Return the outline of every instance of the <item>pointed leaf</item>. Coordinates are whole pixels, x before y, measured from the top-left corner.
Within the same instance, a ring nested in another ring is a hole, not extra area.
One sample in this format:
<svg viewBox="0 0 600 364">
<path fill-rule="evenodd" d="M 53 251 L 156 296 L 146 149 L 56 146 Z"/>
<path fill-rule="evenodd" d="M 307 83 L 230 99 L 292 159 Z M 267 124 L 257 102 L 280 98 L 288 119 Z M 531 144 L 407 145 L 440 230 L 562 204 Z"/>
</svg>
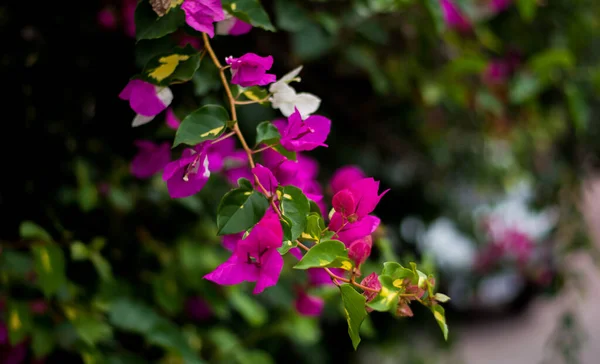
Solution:
<svg viewBox="0 0 600 364">
<path fill-rule="evenodd" d="M 277 128 L 269 121 L 264 121 L 259 124 L 256 129 L 256 140 L 255 144 L 257 145 L 264 142 L 267 144 L 272 144 L 278 141 L 281 137 L 281 136 Z"/>
<path fill-rule="evenodd" d="M 395 279 L 387 275 L 380 275 L 379 278 L 382 287 L 380 293 L 370 302 L 367 305 L 371 308 L 377 311 L 383 312 L 390 311 L 395 311 L 397 305 L 399 300 L 400 289 L 394 285 Z"/>
<path fill-rule="evenodd" d="M 55 293 L 66 283 L 65 266 L 65 261 L 63 252 L 59 246 L 55 244 L 37 244 L 32 246 L 32 251 L 34 258 L 34 269 L 37 277 L 36 282 L 46 297 L 48 297 Z"/>
<path fill-rule="evenodd" d="M 112 338 L 113 333 L 112 331 L 112 327 L 107 323 L 98 318 L 85 314 L 78 314 L 72 322 L 74 327 L 83 342 L 91 346 L 95 346 L 97 342 L 105 341 Z"/>
<path fill-rule="evenodd" d="M 149 60 L 145 66 L 140 78 L 155 85 L 163 86 L 167 86 L 171 84 L 186 82 L 192 79 L 193 75 L 199 67 L 200 63 L 200 52 L 188 44 L 184 48 L 177 47 L 170 51 L 158 55 Z"/>
<path fill-rule="evenodd" d="M 46 242 L 53 242 L 52 238 L 48 232 L 36 224 L 30 221 L 23 221 L 20 226 L 20 238 L 28 240 L 38 240 Z"/>
<path fill-rule="evenodd" d="M 356 350 L 361 340 L 359 333 L 360 331 L 360 327 L 367 314 L 365 307 L 366 298 L 355 290 L 350 284 L 342 284 L 340 287 L 341 294 L 344 307 L 344 311 L 348 325 L 348 333 L 352 341 L 354 349 Z"/>
<path fill-rule="evenodd" d="M 269 202 L 263 194 L 244 187 L 233 190 L 224 195 L 218 207 L 217 214 L 217 219 L 218 235 L 232 234 L 244 231 L 254 226 L 264 215 L 269 206 Z"/>
<path fill-rule="evenodd" d="M 10 344 L 13 346 L 23 341 L 32 330 L 32 319 L 29 307 L 26 303 L 11 301 L 8 306 L 7 316 L 6 316 L 9 339 Z"/>
<path fill-rule="evenodd" d="M 310 205 L 308 199 L 300 189 L 294 186 L 285 186 L 278 189 L 278 196 L 281 202 L 281 211 L 283 215 L 289 219 L 292 224 L 291 227 L 291 235 L 290 240 L 296 240 L 302 233 L 306 227 L 307 217 L 310 211 Z"/>
<path fill-rule="evenodd" d="M 153 11 L 149 1 L 140 1 L 135 11 L 136 40 L 149 39 L 153 39 L 160 38 L 175 31 L 185 23 L 185 14 L 179 6 L 171 9 L 164 16 L 160 17 Z"/>
<path fill-rule="evenodd" d="M 430 307 L 430 308 L 437 322 L 441 329 L 445 340 L 447 340 L 448 334 L 448 327 L 446 321 L 444 308 L 440 305 L 436 304 Z"/>
<path fill-rule="evenodd" d="M 208 140 L 213 140 L 220 136 L 225 130 L 229 116 L 227 112 L 223 107 L 216 105 L 206 105 L 196 110 L 184 118 L 179 127 L 176 133 L 173 147 L 183 144 L 194 146 L 201 142 Z"/>
<path fill-rule="evenodd" d="M 335 240 L 328 240 L 317 244 L 308 250 L 301 260 L 293 267 L 296 269 L 306 269 L 316 267 L 338 267 L 343 266 L 343 262 L 347 262 L 346 265 L 352 265 L 348 258 L 348 252 L 345 246 L 342 242 Z"/>
</svg>

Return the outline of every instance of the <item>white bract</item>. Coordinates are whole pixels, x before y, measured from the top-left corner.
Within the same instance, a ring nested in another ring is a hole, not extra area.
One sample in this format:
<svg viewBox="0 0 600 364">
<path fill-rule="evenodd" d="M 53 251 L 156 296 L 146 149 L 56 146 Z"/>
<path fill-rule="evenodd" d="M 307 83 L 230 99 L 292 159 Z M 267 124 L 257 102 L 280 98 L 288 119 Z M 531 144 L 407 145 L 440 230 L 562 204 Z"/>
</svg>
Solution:
<svg viewBox="0 0 600 364">
<path fill-rule="evenodd" d="M 314 95 L 309 93 L 297 93 L 288 83 L 301 80 L 297 76 L 303 67 L 301 65 L 284 76 L 279 80 L 270 85 L 269 92 L 273 95 L 270 99 L 272 107 L 275 109 L 279 109 L 284 116 L 288 117 L 293 113 L 295 108 L 297 108 L 303 119 L 316 112 L 320 105 L 321 99 Z"/>
<path fill-rule="evenodd" d="M 163 87 L 155 86 L 156 96 L 159 100 L 164 106 L 165 108 L 169 106 L 172 102 L 174 96 L 172 92 L 169 87 Z M 132 127 L 135 127 L 143 125 L 149 122 L 154 119 L 156 115 L 148 116 L 142 115 L 137 113 L 132 122 Z"/>
</svg>

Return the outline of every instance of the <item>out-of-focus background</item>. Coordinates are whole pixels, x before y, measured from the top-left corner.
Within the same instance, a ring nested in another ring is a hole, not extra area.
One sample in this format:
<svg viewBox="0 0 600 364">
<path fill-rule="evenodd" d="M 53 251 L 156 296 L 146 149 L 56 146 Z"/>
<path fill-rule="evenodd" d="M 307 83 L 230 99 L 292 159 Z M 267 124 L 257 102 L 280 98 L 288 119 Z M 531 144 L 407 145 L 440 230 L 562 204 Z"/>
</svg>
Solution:
<svg viewBox="0 0 600 364">
<path fill-rule="evenodd" d="M 215 230 L 216 199 L 230 188 L 226 180 L 214 177 L 200 194 L 184 199 L 170 200 L 160 174 L 142 180 L 129 173 L 137 139 L 171 142 L 175 132 L 166 125 L 164 113 L 143 127 L 131 128 L 132 110 L 117 95 L 153 55 L 186 41 L 201 48 L 181 30 L 163 39 L 135 41 L 135 0 L 16 3 L 0 5 L 0 27 L 3 41 L 0 70 L 9 97 L 4 111 L 10 110 L 2 151 L 4 177 L 0 197 L 3 218 L 0 230 L 0 363 L 149 363 L 379 362 L 384 363 L 598 363 L 600 277 L 596 264 L 600 239 L 599 116 L 600 68 L 600 2 L 593 0 L 281 0 L 261 2 L 278 32 L 256 29 L 239 36 L 216 35 L 212 45 L 221 57 L 251 52 L 275 58 L 272 70 L 278 77 L 303 64 L 296 90 L 317 94 L 322 100 L 318 113 L 333 120 L 327 147 L 309 154 L 319 165 L 318 179 L 326 191 L 331 175 L 343 165 L 355 165 L 390 189 L 375 211 L 383 222 L 376 234 L 373 265 L 387 260 L 414 261 L 439 277 L 440 290 L 453 298 L 446 306 L 450 335 L 445 343 L 434 320 L 424 310 L 414 309 L 415 317 L 396 319 L 374 312 L 360 330 L 363 340 L 357 352 L 352 349 L 335 287 L 323 286 L 311 292 L 327 301 L 321 317 L 306 317 L 295 312 L 296 286 L 304 283 L 287 268 L 279 285 L 256 297 L 247 286 L 219 288 L 201 278 L 227 257 Z M 222 92 L 211 62 L 202 62 L 191 82 L 171 87 L 175 96 L 171 109 L 179 119 L 202 104 L 222 102 Z M 239 123 L 252 140 L 257 123 L 281 117 L 278 111 L 258 104 L 241 109 Z"/>
</svg>

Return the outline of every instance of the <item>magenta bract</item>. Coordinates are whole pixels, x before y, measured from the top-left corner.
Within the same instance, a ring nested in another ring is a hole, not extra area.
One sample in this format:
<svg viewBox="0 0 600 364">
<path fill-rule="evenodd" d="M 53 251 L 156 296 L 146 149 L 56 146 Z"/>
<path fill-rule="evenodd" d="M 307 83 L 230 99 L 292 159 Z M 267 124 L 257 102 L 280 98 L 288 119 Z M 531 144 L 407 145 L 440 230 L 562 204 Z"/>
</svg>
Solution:
<svg viewBox="0 0 600 364">
<path fill-rule="evenodd" d="M 143 179 L 151 177 L 160 171 L 170 162 L 171 150 L 169 143 L 156 144 L 151 141 L 145 140 L 138 140 L 133 143 L 138 147 L 138 152 L 130 164 L 130 171 L 132 175 L 138 178 Z"/>
<path fill-rule="evenodd" d="M 172 198 L 181 198 L 190 196 L 200 191 L 204 186 L 210 176 L 208 156 L 204 148 L 196 148 L 200 150 L 195 150 L 188 148 L 183 153 L 181 158 L 166 165 L 163 172 L 163 178 L 167 183 L 168 192 Z"/>
<path fill-rule="evenodd" d="M 206 33 L 212 38 L 214 35 L 214 28 L 213 23 L 224 20 L 225 18 L 225 14 L 222 7 L 221 0 L 184 0 L 181 8 L 185 13 L 186 23 L 195 30 Z"/>
<path fill-rule="evenodd" d="M 247 53 L 238 58 L 228 57 L 226 59 L 226 63 L 230 65 L 232 75 L 231 84 L 237 84 L 243 87 L 258 86 L 263 86 L 273 82 L 277 79 L 275 75 L 266 73 L 272 66 L 273 62 L 272 56 L 262 57 L 252 53 Z"/>
<path fill-rule="evenodd" d="M 331 128 L 331 120 L 322 116 L 316 115 L 310 116 L 304 121 L 296 108 L 294 112 L 288 119 L 288 125 L 284 128 L 280 129 L 281 137 L 280 142 L 283 147 L 290 151 L 310 151 L 320 146 L 327 147 L 325 143 Z"/>
</svg>

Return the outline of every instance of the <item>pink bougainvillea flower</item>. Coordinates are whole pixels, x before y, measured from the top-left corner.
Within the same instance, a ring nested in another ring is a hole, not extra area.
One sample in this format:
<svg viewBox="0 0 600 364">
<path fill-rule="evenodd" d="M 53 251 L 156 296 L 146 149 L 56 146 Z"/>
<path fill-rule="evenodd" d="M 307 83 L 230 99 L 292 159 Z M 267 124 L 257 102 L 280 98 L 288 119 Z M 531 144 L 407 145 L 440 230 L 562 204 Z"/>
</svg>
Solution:
<svg viewBox="0 0 600 364">
<path fill-rule="evenodd" d="M 467 18 L 462 14 L 458 7 L 454 4 L 452 0 L 440 0 L 440 2 L 442 9 L 444 20 L 446 24 L 449 28 L 454 29 L 461 32 L 466 32 L 471 30 L 471 25 Z"/>
<path fill-rule="evenodd" d="M 280 142 L 283 147 L 290 151 L 309 151 L 321 146 L 328 147 L 324 143 L 328 136 L 331 126 L 331 120 L 322 116 L 316 115 L 309 116 L 306 120 L 303 120 L 297 108 L 294 113 L 288 118 L 288 123 L 282 131 L 280 128 L 281 137 Z"/>
<path fill-rule="evenodd" d="M 313 201 L 318 202 L 322 200 L 323 194 L 320 185 L 315 179 L 318 173 L 318 163 L 310 157 L 298 154 L 296 162 L 289 160 L 273 149 L 268 149 L 262 152 L 263 163 L 273 174 L 281 186 L 293 185 L 300 188 L 307 197 Z"/>
<path fill-rule="evenodd" d="M 110 30 L 115 30 L 117 27 L 117 20 L 114 11 L 110 8 L 107 7 L 100 10 L 97 15 L 97 21 L 100 26 L 105 29 Z"/>
<path fill-rule="evenodd" d="M 312 317 L 320 315 L 323 309 L 325 301 L 322 298 L 309 295 L 305 291 L 300 291 L 294 303 L 295 307 L 299 314 Z"/>
<path fill-rule="evenodd" d="M 184 150 L 180 159 L 171 162 L 164 167 L 163 178 L 167 183 L 168 192 L 172 198 L 181 198 L 190 196 L 200 191 L 204 186 L 210 177 L 209 160 L 204 146 L 194 149 L 189 148 Z"/>
<path fill-rule="evenodd" d="M 266 73 L 267 70 L 271 69 L 273 62 L 272 56 L 262 57 L 252 53 L 247 53 L 238 58 L 234 58 L 231 56 L 226 58 L 226 63 L 230 65 L 232 76 L 231 83 L 239 85 L 243 87 L 258 86 L 263 86 L 273 82 L 277 79 L 275 75 Z"/>
<path fill-rule="evenodd" d="M 184 0 L 181 8 L 185 13 L 186 23 L 195 30 L 206 33 L 212 38 L 214 35 L 214 28 L 213 23 L 224 20 L 225 18 L 225 14 L 222 7 L 221 0 Z"/>
<path fill-rule="evenodd" d="M 171 91 L 168 87 L 160 87 L 141 80 L 134 79 L 129 81 L 125 88 L 119 93 L 119 98 L 129 101 L 131 107 L 137 114 L 133 121 L 132 126 L 136 127 L 148 123 L 158 114 L 167 108 L 171 103 L 173 99 L 173 95 Z"/>
<path fill-rule="evenodd" d="M 233 252 L 235 249 L 239 241 L 242 240 L 244 232 L 240 232 L 240 233 L 224 235 L 222 241 L 224 247 L 229 250 Z"/>
<path fill-rule="evenodd" d="M 380 219 L 372 215 L 368 215 L 352 223 L 343 217 L 339 212 L 335 212 L 332 216 L 329 225 L 329 230 L 336 232 L 335 237 L 342 242 L 348 247 L 354 241 L 365 237 L 371 234 L 376 230 L 380 223 Z"/>
<path fill-rule="evenodd" d="M 248 33 L 252 29 L 252 25 L 228 14 L 225 14 L 225 19 L 221 21 L 216 24 L 216 34 L 221 35 L 230 35 L 235 36 L 242 35 Z"/>
<path fill-rule="evenodd" d="M 170 128 L 174 130 L 177 130 L 180 124 L 180 121 L 175 114 L 171 108 L 169 108 L 166 113 L 165 124 Z"/>
<path fill-rule="evenodd" d="M 198 321 L 203 321 L 208 319 L 212 317 L 213 313 L 209 305 L 203 298 L 199 297 L 191 297 L 186 300 L 184 308 L 187 315 L 191 318 Z"/>
<path fill-rule="evenodd" d="M 283 266 L 283 258 L 277 250 L 282 245 L 283 233 L 278 216 L 272 211 L 268 211 L 258 224 L 254 226 L 249 235 L 243 240 L 239 241 L 232 256 L 226 261 L 220 265 L 212 272 L 204 276 L 204 278 L 221 285 L 234 285 L 245 281 L 250 282 L 257 282 L 253 291 L 254 295 L 260 293 L 267 287 L 274 286 L 277 282 Z"/>
<path fill-rule="evenodd" d="M 380 290 L 381 288 L 381 284 L 379 281 L 377 273 L 373 272 L 362 280 L 361 284 L 365 286 L 376 290 Z M 373 300 L 377 295 L 377 292 L 365 291 L 362 293 L 366 296 L 366 301 L 369 302 Z"/>
<path fill-rule="evenodd" d="M 135 10 L 137 6 L 138 0 L 123 0 L 122 5 L 122 16 L 124 28 L 126 34 L 131 37 L 135 37 L 136 33 L 135 20 Z"/>
<path fill-rule="evenodd" d="M 170 162 L 171 150 L 169 142 L 158 144 L 148 140 L 136 140 L 133 144 L 138 148 L 138 152 L 131 162 L 130 169 L 131 174 L 136 177 L 142 179 L 149 178 L 160 171 Z"/>
<path fill-rule="evenodd" d="M 498 13 L 505 10 L 512 4 L 512 0 L 490 0 L 489 5 L 490 8 L 493 12 Z"/>
<path fill-rule="evenodd" d="M 366 216 L 373 211 L 380 200 L 390 189 L 386 190 L 379 195 L 378 193 L 379 187 L 379 181 L 376 181 L 372 178 L 365 178 L 356 181 L 348 188 L 340 191 L 335 194 L 332 201 L 334 209 L 351 223 L 356 221 Z"/>
<path fill-rule="evenodd" d="M 252 169 L 252 173 L 257 177 L 260 183 L 264 188 L 269 195 L 273 195 L 278 187 L 278 182 L 271 171 L 267 168 L 260 164 L 256 164 L 256 166 Z M 257 182 L 253 180 L 256 190 L 264 194 L 265 192 L 255 183 Z"/>
<path fill-rule="evenodd" d="M 349 258 L 355 262 L 356 266 L 358 266 L 365 262 L 368 257 L 370 256 L 372 244 L 372 239 L 370 235 L 363 238 L 357 240 L 351 243 L 348 249 L 348 254 Z"/>
<path fill-rule="evenodd" d="M 296 258 L 296 259 L 301 260 L 303 256 L 301 251 L 300 248 L 294 247 L 296 248 L 291 248 L 289 251 L 290 254 Z"/>
<path fill-rule="evenodd" d="M 348 165 L 340 168 L 335 171 L 331 179 L 330 183 L 331 189 L 334 195 L 338 192 L 344 189 L 348 188 L 355 182 L 366 177 L 366 176 L 359 166 L 352 165 Z"/>
</svg>

